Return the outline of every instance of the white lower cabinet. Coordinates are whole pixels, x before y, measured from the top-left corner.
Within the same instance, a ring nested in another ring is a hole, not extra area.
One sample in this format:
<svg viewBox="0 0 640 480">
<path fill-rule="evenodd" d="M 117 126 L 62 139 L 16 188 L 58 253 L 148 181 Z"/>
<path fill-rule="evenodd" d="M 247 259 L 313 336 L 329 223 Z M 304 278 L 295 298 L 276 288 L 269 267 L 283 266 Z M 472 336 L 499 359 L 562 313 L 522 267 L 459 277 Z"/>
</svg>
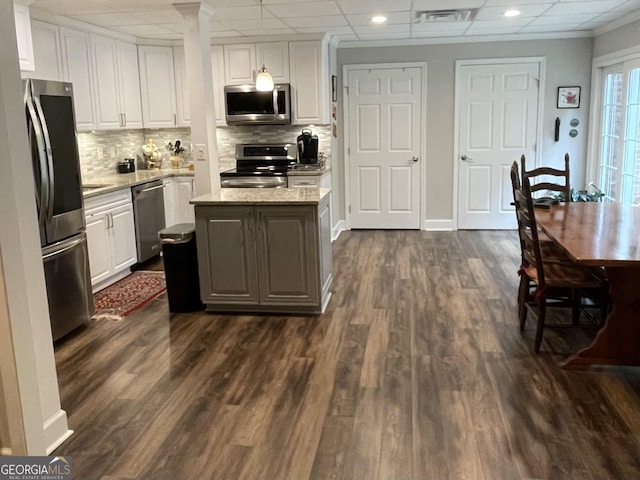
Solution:
<svg viewBox="0 0 640 480">
<path fill-rule="evenodd" d="M 90 198 L 85 201 L 85 211 L 86 227 L 92 288 L 94 293 L 102 289 L 128 274 L 137 257 L 136 251 L 135 232 L 133 208 L 130 189 L 106 194 Z"/>
</svg>

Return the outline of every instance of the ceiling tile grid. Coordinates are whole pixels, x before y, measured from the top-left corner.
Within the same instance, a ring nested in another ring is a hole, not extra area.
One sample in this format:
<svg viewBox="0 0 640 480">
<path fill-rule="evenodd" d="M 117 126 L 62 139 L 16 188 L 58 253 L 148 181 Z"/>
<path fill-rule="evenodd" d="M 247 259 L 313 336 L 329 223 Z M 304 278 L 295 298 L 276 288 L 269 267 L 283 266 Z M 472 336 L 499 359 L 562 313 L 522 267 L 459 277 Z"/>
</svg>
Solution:
<svg viewBox="0 0 640 480">
<path fill-rule="evenodd" d="M 261 9 L 259 0 L 204 0 L 214 11 L 211 23 L 211 36 L 215 38 L 269 36 L 294 36 L 298 34 L 328 34 L 340 41 L 378 40 L 391 39 L 475 37 L 489 35 L 494 39 L 503 34 L 507 40 L 517 39 L 518 35 L 540 34 L 551 39 L 569 35 L 591 35 L 594 29 L 605 27 L 612 22 L 622 22 L 626 19 L 640 19 L 640 0 L 263 0 L 261 22 Z M 182 39 L 183 19 L 172 4 L 188 0 L 34 0 L 29 4 L 31 8 L 142 38 Z M 466 21 L 445 21 L 421 22 L 419 13 L 426 10 L 472 9 L 471 17 Z M 385 14 L 389 19 L 384 25 L 373 24 L 370 19 L 375 14 Z M 505 10 L 512 7 L 520 9 L 521 15 L 508 18 L 502 16 Z"/>
</svg>

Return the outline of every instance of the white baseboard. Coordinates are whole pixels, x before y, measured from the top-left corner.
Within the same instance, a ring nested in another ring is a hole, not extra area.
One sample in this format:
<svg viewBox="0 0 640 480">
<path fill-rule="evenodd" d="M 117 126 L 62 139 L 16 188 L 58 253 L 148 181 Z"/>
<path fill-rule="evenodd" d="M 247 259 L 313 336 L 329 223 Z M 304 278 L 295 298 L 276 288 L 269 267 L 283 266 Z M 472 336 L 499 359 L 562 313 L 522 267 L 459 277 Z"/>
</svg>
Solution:
<svg viewBox="0 0 640 480">
<path fill-rule="evenodd" d="M 74 432 L 68 428 L 67 415 L 64 410 L 59 410 L 56 414 L 46 421 L 43 426 L 43 430 L 46 448 L 46 455 L 48 455 L 52 452 L 71 436 Z"/>
<path fill-rule="evenodd" d="M 438 219 L 436 220 L 425 220 L 424 226 L 424 230 L 429 231 L 455 231 L 453 220 L 451 219 Z"/>
<path fill-rule="evenodd" d="M 345 220 L 341 220 L 336 223 L 332 230 L 332 242 L 338 239 L 338 238 L 342 232 L 343 231 L 347 230 L 346 226 L 346 222 Z"/>
</svg>

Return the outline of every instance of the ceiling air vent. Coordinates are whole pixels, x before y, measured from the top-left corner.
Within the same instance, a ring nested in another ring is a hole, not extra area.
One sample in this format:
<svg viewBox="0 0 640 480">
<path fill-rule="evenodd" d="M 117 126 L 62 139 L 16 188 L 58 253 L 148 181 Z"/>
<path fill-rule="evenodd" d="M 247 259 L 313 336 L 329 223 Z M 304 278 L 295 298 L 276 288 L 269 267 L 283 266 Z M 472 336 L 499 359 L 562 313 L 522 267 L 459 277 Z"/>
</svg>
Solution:
<svg viewBox="0 0 640 480">
<path fill-rule="evenodd" d="M 414 23 L 425 23 L 448 22 L 463 22 L 472 20 L 476 13 L 476 9 L 449 9 L 445 10 L 436 10 L 420 11 L 415 13 L 415 18 Z"/>
</svg>

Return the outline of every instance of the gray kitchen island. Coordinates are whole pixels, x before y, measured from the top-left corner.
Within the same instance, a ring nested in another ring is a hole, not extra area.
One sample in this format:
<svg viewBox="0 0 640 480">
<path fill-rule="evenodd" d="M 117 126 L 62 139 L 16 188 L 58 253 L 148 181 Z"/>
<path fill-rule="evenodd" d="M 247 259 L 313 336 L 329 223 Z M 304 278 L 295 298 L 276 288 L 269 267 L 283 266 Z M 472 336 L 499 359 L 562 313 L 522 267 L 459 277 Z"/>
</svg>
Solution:
<svg viewBox="0 0 640 480">
<path fill-rule="evenodd" d="M 196 233 L 201 298 L 209 312 L 259 312 L 293 314 L 316 314 L 324 311 L 329 300 L 332 275 L 331 227 L 329 213 L 330 189 L 315 188 L 224 188 L 219 191 L 194 198 L 190 202 L 195 205 Z"/>
</svg>

